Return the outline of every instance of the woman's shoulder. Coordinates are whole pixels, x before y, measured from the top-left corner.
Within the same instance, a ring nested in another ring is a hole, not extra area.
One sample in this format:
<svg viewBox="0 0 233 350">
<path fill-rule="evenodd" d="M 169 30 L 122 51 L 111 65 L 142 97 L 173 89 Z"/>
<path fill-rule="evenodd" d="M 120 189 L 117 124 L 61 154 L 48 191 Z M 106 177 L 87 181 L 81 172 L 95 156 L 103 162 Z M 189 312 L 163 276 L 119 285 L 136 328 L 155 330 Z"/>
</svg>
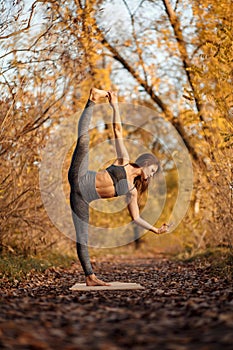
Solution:
<svg viewBox="0 0 233 350">
<path fill-rule="evenodd" d="M 112 165 L 117 166 L 124 166 L 124 167 L 128 165 L 129 164 L 131 164 L 130 160 L 126 158 L 117 158 L 112 164 Z"/>
</svg>

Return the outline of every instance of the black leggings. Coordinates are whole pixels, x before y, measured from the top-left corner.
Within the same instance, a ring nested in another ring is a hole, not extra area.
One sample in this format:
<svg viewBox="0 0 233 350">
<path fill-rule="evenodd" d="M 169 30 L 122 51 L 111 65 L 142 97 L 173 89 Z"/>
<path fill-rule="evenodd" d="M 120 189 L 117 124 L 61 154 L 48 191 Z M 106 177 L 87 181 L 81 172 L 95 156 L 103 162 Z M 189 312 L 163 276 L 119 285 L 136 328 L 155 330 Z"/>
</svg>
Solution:
<svg viewBox="0 0 233 350">
<path fill-rule="evenodd" d="M 87 276 L 93 273 L 88 251 L 88 236 L 89 214 L 89 203 L 94 200 L 100 198 L 96 190 L 95 184 L 96 172 L 88 170 L 89 154 L 89 135 L 88 131 L 95 103 L 89 100 L 88 101 L 80 118 L 78 126 L 78 139 L 72 158 L 68 176 L 71 190 L 70 195 L 70 203 L 72 211 L 72 216 L 76 232 L 76 242 L 77 254 L 85 274 Z"/>
</svg>

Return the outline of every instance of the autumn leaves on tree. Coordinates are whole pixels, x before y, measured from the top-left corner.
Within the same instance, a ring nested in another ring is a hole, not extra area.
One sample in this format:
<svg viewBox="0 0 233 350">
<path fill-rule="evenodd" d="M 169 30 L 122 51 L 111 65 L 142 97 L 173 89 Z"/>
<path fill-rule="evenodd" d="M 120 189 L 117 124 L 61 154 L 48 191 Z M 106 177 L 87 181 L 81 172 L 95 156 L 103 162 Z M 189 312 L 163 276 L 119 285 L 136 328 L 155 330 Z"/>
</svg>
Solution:
<svg viewBox="0 0 233 350">
<path fill-rule="evenodd" d="M 182 138 L 192 157 L 195 175 L 193 196 L 189 212 L 181 226 L 193 248 L 223 244 L 231 247 L 232 227 L 232 197 L 233 193 L 232 144 L 233 137 L 232 116 L 233 105 L 232 94 L 233 19 L 231 0 L 174 1 L 164 0 L 160 2 L 149 0 L 135 2 L 123 0 L 119 2 L 97 1 L 22 1 L 1 3 L 2 24 L 0 28 L 1 94 L 0 141 L 1 167 L 0 176 L 1 226 L 0 243 L 2 248 L 12 250 L 37 251 L 55 244 L 59 236 L 46 215 L 40 196 L 38 173 L 41 159 L 41 151 L 53 129 L 83 106 L 89 88 L 93 85 L 106 89 L 118 85 L 120 100 L 140 103 L 155 110 L 157 115 L 171 122 Z M 140 136 L 150 149 L 154 151 L 154 140 L 145 140 L 141 132 Z M 172 172 L 165 167 L 165 171 L 172 187 Z M 98 137 L 98 131 L 94 129 L 92 137 L 93 143 Z M 166 158 L 159 145 L 157 149 L 162 159 Z M 110 137 L 111 129 L 105 128 L 106 137 Z M 150 124 L 157 122 L 148 118 Z M 126 128 L 126 134 L 132 131 Z M 54 235 L 47 233 L 53 231 Z"/>
</svg>

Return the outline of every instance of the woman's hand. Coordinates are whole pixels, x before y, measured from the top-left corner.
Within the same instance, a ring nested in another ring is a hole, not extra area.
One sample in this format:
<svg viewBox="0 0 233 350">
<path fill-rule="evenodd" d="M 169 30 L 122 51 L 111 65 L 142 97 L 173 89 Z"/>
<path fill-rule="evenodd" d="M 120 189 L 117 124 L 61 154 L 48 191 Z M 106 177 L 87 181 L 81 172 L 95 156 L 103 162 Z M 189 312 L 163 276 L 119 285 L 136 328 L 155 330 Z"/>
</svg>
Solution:
<svg viewBox="0 0 233 350">
<path fill-rule="evenodd" d="M 92 275 L 86 276 L 86 285 L 89 286 L 111 286 L 111 284 L 105 282 L 97 278 L 95 274 L 90 274 Z"/>
<path fill-rule="evenodd" d="M 114 108 L 114 105 L 115 107 L 118 103 L 118 101 L 117 92 L 115 91 L 108 91 L 108 97 L 110 105 Z"/>
<path fill-rule="evenodd" d="M 173 223 L 170 224 L 164 223 L 161 227 L 156 229 L 156 234 L 159 234 L 168 233 L 171 226 L 173 226 Z"/>
</svg>

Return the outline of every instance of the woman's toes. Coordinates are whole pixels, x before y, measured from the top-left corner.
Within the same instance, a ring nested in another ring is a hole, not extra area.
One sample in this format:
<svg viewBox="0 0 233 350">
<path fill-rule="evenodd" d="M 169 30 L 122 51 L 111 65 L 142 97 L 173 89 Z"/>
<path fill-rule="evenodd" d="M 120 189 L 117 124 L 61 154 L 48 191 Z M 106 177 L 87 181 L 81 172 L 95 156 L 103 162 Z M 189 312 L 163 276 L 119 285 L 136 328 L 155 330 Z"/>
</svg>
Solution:
<svg viewBox="0 0 233 350">
<path fill-rule="evenodd" d="M 90 93 L 91 99 L 95 101 L 96 102 L 102 98 L 104 98 L 108 97 L 108 92 L 104 90 L 101 90 L 96 88 L 92 88 Z"/>
</svg>

